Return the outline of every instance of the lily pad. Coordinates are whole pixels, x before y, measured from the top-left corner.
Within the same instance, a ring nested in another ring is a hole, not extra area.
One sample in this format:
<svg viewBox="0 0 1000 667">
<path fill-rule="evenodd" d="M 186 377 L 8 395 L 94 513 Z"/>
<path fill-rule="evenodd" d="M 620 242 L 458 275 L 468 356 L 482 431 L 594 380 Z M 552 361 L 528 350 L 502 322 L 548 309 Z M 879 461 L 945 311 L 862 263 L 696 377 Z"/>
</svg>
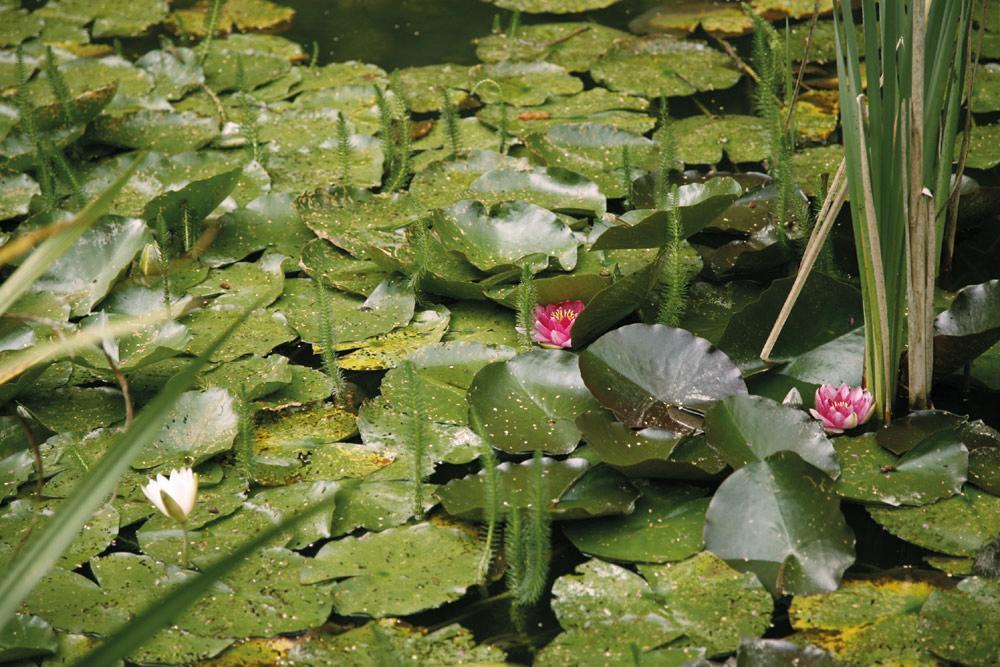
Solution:
<svg viewBox="0 0 1000 667">
<path fill-rule="evenodd" d="M 698 41 L 677 39 L 669 37 L 623 39 L 618 42 L 589 70 L 595 80 L 613 90 L 654 98 L 662 96 L 688 96 L 699 92 L 731 88 L 742 76 L 726 55 Z"/>
<path fill-rule="evenodd" d="M 130 263 L 148 239 L 148 232 L 142 219 L 110 217 L 101 220 L 89 229 L 62 255 L 50 267 L 47 271 L 28 288 L 28 293 L 46 293 L 58 296 L 71 306 L 73 316 L 81 316 L 90 312 L 93 306 L 103 298 L 119 275 Z"/>
<path fill-rule="evenodd" d="M 841 514 L 839 497 L 835 494 L 833 482 L 816 468 L 802 460 L 796 452 L 784 451 L 772 455 L 765 460 L 749 464 L 736 471 L 723 482 L 713 497 L 706 516 L 705 539 L 707 548 L 737 569 L 754 573 L 773 594 L 805 594 L 837 590 L 843 572 L 854 560 L 854 536 Z"/>
<path fill-rule="evenodd" d="M 833 444 L 843 468 L 843 475 L 837 485 L 837 493 L 849 499 L 868 502 L 879 502 L 890 505 L 925 505 L 959 493 L 966 479 L 969 457 L 968 451 L 957 433 L 947 429 L 931 436 L 898 458 L 878 445 L 874 434 L 837 438 Z"/>
<path fill-rule="evenodd" d="M 958 292 L 948 309 L 938 315 L 934 323 L 934 374 L 940 377 L 958 368 L 986 351 L 1000 339 L 1000 280 L 992 280 L 985 283 L 965 287 Z"/>
<path fill-rule="evenodd" d="M 505 125 L 508 132 L 518 136 L 544 132 L 551 127 L 565 123 L 594 122 L 609 125 L 625 131 L 640 134 L 652 129 L 656 122 L 654 117 L 644 112 L 650 104 L 644 98 L 610 91 L 597 86 L 575 95 L 554 97 L 543 105 L 523 107 L 511 107 L 501 103 L 488 105 L 476 115 L 485 124 L 498 128 Z"/>
<path fill-rule="evenodd" d="M 162 465 L 172 465 L 178 467 L 189 467 L 231 447 L 237 434 L 239 419 L 235 399 L 225 389 L 210 388 L 203 391 L 190 391 L 183 394 L 174 406 L 160 435 L 139 453 L 132 465 L 137 469 L 144 469 Z"/>
<path fill-rule="evenodd" d="M 220 228 L 212 244 L 200 258 L 202 262 L 212 266 L 218 266 L 240 260 L 255 252 L 271 247 L 277 252 L 297 259 L 310 241 L 315 240 L 314 236 L 301 220 L 294 205 L 291 195 L 284 193 L 269 193 L 256 198 L 241 208 L 223 215 L 219 220 Z"/>
<path fill-rule="evenodd" d="M 672 430 L 684 428 L 681 415 L 675 413 L 680 408 L 704 410 L 716 401 L 730 395 L 747 393 L 738 370 L 723 353 L 713 348 L 708 342 L 683 330 L 657 325 L 634 324 L 622 327 L 601 337 L 580 355 L 580 372 L 584 382 L 597 399 L 627 425 L 633 428 L 654 427 Z"/>
<path fill-rule="evenodd" d="M 606 211 L 606 199 L 595 183 L 577 173 L 556 167 L 523 168 L 513 166 L 497 168 L 482 174 L 469 185 L 469 195 L 489 203 L 494 203 L 512 200 L 521 200 L 557 211 L 599 216 Z"/>
<path fill-rule="evenodd" d="M 415 312 L 413 318 L 409 324 L 350 346 L 355 349 L 340 358 L 338 365 L 347 370 L 367 371 L 384 370 L 394 367 L 410 354 L 421 348 L 441 341 L 449 326 L 450 318 L 450 310 L 442 305 L 437 305 L 432 308 Z"/>
<path fill-rule="evenodd" d="M 252 312 L 241 326 L 223 344 L 214 354 L 210 360 L 217 362 L 231 361 L 248 354 L 266 355 L 279 345 L 294 340 L 296 335 L 282 315 L 258 308 Z M 244 308 L 223 307 L 199 309 L 185 318 L 183 322 L 187 325 L 192 337 L 187 349 L 189 353 L 196 355 L 202 354 L 214 340 L 239 318 L 243 315 Z"/>
<path fill-rule="evenodd" d="M 524 202 L 512 202 L 487 208 L 477 201 L 463 200 L 446 209 L 443 215 L 435 220 L 435 228 L 445 246 L 464 254 L 474 266 L 486 272 L 515 266 L 530 256 L 542 255 L 542 269 L 548 265 L 548 257 L 555 258 L 565 270 L 572 270 L 576 263 L 578 240 L 572 231 L 556 215 L 541 207 Z"/>
<path fill-rule="evenodd" d="M 204 83 L 205 78 L 194 50 L 182 47 L 176 47 L 168 50 L 154 50 L 146 53 L 136 61 L 136 65 L 150 73 L 154 79 L 154 94 L 161 95 L 169 100 L 178 100 Z"/>
<path fill-rule="evenodd" d="M 705 3 L 700 0 L 683 0 L 650 9 L 631 21 L 628 27 L 634 32 L 641 34 L 660 33 L 689 34 L 701 28 L 708 33 L 723 37 L 732 37 L 744 35 L 752 31 L 754 23 L 742 8 L 734 4 Z"/>
<path fill-rule="evenodd" d="M 132 37 L 144 34 L 149 28 L 163 20 L 167 14 L 168 4 L 166 0 L 139 0 L 123 5 L 112 0 L 61 0 L 58 4 L 58 13 L 64 16 L 79 17 L 81 25 L 93 21 L 92 31 L 95 38 L 118 37 Z"/>
<path fill-rule="evenodd" d="M 709 409 L 705 416 L 705 428 L 709 445 L 719 452 L 730 466 L 737 469 L 749 463 L 763 461 L 777 452 L 790 451 L 797 453 L 803 460 L 818 468 L 835 480 L 841 472 L 833 446 L 818 422 L 802 411 L 761 396 L 736 395 L 722 399 Z"/>
<path fill-rule="evenodd" d="M 392 76 L 406 93 L 406 102 L 410 111 L 418 113 L 439 112 L 443 103 L 440 88 L 446 89 L 453 103 L 459 103 L 470 88 L 469 81 L 469 70 L 467 66 L 451 64 L 401 68 L 393 72 Z"/>
<path fill-rule="evenodd" d="M 1000 123 L 974 125 L 970 131 L 970 147 L 967 160 L 967 166 L 977 169 L 991 169 L 1000 163 Z"/>
<path fill-rule="evenodd" d="M 28 213 L 32 198 L 41 194 L 41 189 L 38 183 L 28 174 L 19 174 L 17 175 L 8 175 L 0 178 L 0 220 L 5 220 Z"/>
<path fill-rule="evenodd" d="M 987 620 L 1000 615 L 1000 584 L 997 580 L 978 577 L 970 577 L 962 580 L 954 589 L 933 592 L 920 610 L 920 633 L 928 648 L 938 657 L 963 664 L 984 666 L 994 663 L 1000 650 L 1000 634 L 996 624 Z"/>
<path fill-rule="evenodd" d="M 557 454 L 569 454 L 580 441 L 581 435 L 575 423 L 577 415 L 599 407 L 581 378 L 575 355 L 565 351 L 549 350 L 535 350 L 520 355 L 510 360 L 491 363 L 478 372 L 469 390 L 472 422 L 479 433 L 493 445 L 509 453 L 527 452 L 539 450 Z"/>
<path fill-rule="evenodd" d="M 0 628 L 0 661 L 11 662 L 36 658 L 53 654 L 58 650 L 58 643 L 53 629 L 44 619 L 24 614 L 16 614 Z"/>
<path fill-rule="evenodd" d="M 554 95 L 570 95 L 583 91 L 583 82 L 558 65 L 544 62 L 502 62 L 490 64 L 479 65 L 469 70 L 469 79 L 472 85 L 485 80 L 492 80 L 497 85 L 482 85 L 477 87 L 476 93 L 484 102 L 491 103 L 500 102 L 517 106 L 540 105 Z"/>
<path fill-rule="evenodd" d="M 704 517 L 709 501 L 704 490 L 690 486 L 647 483 L 639 486 L 641 494 L 633 512 L 628 515 L 562 523 L 562 531 L 578 550 L 588 555 L 614 561 L 654 563 L 683 560 L 701 551 L 704 547 L 703 537 Z"/>
<path fill-rule="evenodd" d="M 867 509 L 873 519 L 889 532 L 906 541 L 940 553 L 957 556 L 973 556 L 1000 533 L 1000 498 L 972 487 L 966 487 L 964 493 L 921 507 L 884 508 L 871 506 Z"/>
<path fill-rule="evenodd" d="M 1000 110 L 1000 64 L 994 63 L 987 63 L 980 66 L 976 72 L 976 79 L 971 98 L 971 108 L 974 113 L 987 113 Z"/>
<path fill-rule="evenodd" d="M 132 113 L 115 116 L 102 116 L 90 127 L 90 135 L 94 140 L 122 148 L 160 151 L 166 153 L 178 153 L 200 149 L 219 135 L 220 128 L 216 120 L 199 116 L 193 113 L 152 110 L 140 110 Z"/>
<path fill-rule="evenodd" d="M 499 62 L 511 60 L 538 61 L 550 62 L 576 72 L 584 72 L 618 39 L 627 37 L 627 33 L 595 23 L 583 23 L 568 22 L 527 25 L 520 26 L 515 36 L 499 33 L 475 40 L 477 57 L 484 62 Z"/>
<path fill-rule="evenodd" d="M 486 0 L 502 8 L 529 13 L 552 13 L 556 14 L 580 12 L 607 7 L 616 3 L 621 0 Z"/>
<path fill-rule="evenodd" d="M 479 580 L 478 562 L 481 552 L 479 540 L 460 528 L 430 523 L 422 523 L 402 528 L 391 528 L 379 533 L 369 533 L 360 537 L 347 537 L 328 544 L 319 551 L 302 573 L 302 581 L 307 584 L 340 579 L 333 587 L 334 607 L 339 614 L 378 617 L 408 614 L 435 607 L 463 596 L 467 588 Z"/>
<path fill-rule="evenodd" d="M 935 589 L 931 584 L 920 581 L 879 579 L 872 581 L 847 581 L 839 591 L 825 594 L 797 596 L 793 599 L 789 614 L 793 627 L 799 631 L 803 639 L 829 651 L 839 663 L 856 664 L 886 663 L 905 664 L 931 664 L 935 662 L 923 646 L 918 634 L 919 610 Z"/>
</svg>

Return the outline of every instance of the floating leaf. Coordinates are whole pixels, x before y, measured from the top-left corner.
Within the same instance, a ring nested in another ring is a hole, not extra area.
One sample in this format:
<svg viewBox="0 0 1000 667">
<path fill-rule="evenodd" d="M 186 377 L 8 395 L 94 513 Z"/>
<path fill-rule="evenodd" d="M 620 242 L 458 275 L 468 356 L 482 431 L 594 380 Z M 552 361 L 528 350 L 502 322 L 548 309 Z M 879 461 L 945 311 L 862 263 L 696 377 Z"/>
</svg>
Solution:
<svg viewBox="0 0 1000 667">
<path fill-rule="evenodd" d="M 22 403 L 36 420 L 50 431 L 58 433 L 71 431 L 82 434 L 121 421 L 125 416 L 124 400 L 120 391 L 106 387 L 63 387 L 31 397 L 25 397 Z"/>
<path fill-rule="evenodd" d="M 843 572 L 854 560 L 854 537 L 840 510 L 840 503 L 831 480 L 790 450 L 771 455 L 767 460 L 747 464 L 725 479 L 713 497 L 706 516 L 705 539 L 707 548 L 737 569 L 755 573 L 773 594 L 803 594 L 836 590 Z"/>
<path fill-rule="evenodd" d="M 706 341 L 683 330 L 657 325 L 634 324 L 622 327 L 601 337 L 580 355 L 580 372 L 584 382 L 597 399 L 627 425 L 634 428 L 647 427 L 675 429 L 684 417 L 677 413 L 679 407 L 702 411 L 718 400 L 729 395 L 746 393 L 746 389 L 738 370 L 723 353 L 715 349 Z"/>
<path fill-rule="evenodd" d="M 578 241 L 572 230 L 549 211 L 533 204 L 515 201 L 487 208 L 477 201 L 463 200 L 446 209 L 443 215 L 435 220 L 435 229 L 446 246 L 463 254 L 479 269 L 486 271 L 509 268 L 517 265 L 530 256 L 543 255 L 542 269 L 548 264 L 548 257 L 555 258 L 565 270 L 572 270 L 576 263 Z"/>
<path fill-rule="evenodd" d="M 701 551 L 704 546 L 702 535 L 704 527 L 704 517 L 709 501 L 703 490 L 689 486 L 646 483 L 638 487 L 642 495 L 636 503 L 634 511 L 628 515 L 562 523 L 562 530 L 577 549 L 588 555 L 615 561 L 655 563 L 683 560 Z"/>
<path fill-rule="evenodd" d="M 840 664 L 931 664 L 935 662 L 923 647 L 918 634 L 918 611 L 936 588 L 927 582 L 884 579 L 871 581 L 847 581 L 838 591 L 819 595 L 802 595 L 794 597 L 789 613 L 791 622 L 805 640 L 829 651 Z"/>
<path fill-rule="evenodd" d="M 655 124 L 655 118 L 643 112 L 650 105 L 644 98 L 610 91 L 604 88 L 595 87 L 571 96 L 557 96 L 542 105 L 523 107 L 513 107 L 500 103 L 488 105 L 476 115 L 482 122 L 495 128 L 505 125 L 508 132 L 518 136 L 543 132 L 552 127 L 566 123 L 592 122 L 605 124 L 633 133 L 642 134 L 652 129 Z"/>
<path fill-rule="evenodd" d="M 669 37 L 623 39 L 617 42 L 589 71 L 595 80 L 614 90 L 649 97 L 691 95 L 700 92 L 730 88 L 739 81 L 741 74 L 724 54 L 694 40 L 680 40 Z"/>
<path fill-rule="evenodd" d="M 839 495 L 853 500 L 884 503 L 890 505 L 924 505 L 960 493 L 966 478 L 969 454 L 957 433 L 949 430 L 940 432 L 925 439 L 917 446 L 898 458 L 878 445 L 874 434 L 837 438 L 833 444 L 844 472 L 835 489 Z"/>
<path fill-rule="evenodd" d="M 219 220 L 220 228 L 218 234 L 212 244 L 201 257 L 202 262 L 214 266 L 240 260 L 257 251 L 272 247 L 281 254 L 297 258 L 314 236 L 301 220 L 293 204 L 292 197 L 286 193 L 269 193 L 256 198 L 238 210 L 224 214 Z"/>
<path fill-rule="evenodd" d="M 883 508 L 871 506 L 867 508 L 872 518 L 889 532 L 906 541 L 937 552 L 957 556 L 973 556 L 1000 533 L 1000 498 L 971 487 L 966 487 L 964 493 L 922 507 Z"/>
<path fill-rule="evenodd" d="M 833 446 L 818 422 L 802 411 L 761 396 L 736 395 L 722 399 L 709 409 L 705 416 L 705 428 L 709 445 L 719 452 L 729 465 L 737 469 L 749 463 L 763 461 L 777 452 L 790 451 L 797 453 L 801 458 L 836 479 L 840 472 Z"/>
<path fill-rule="evenodd" d="M 577 416 L 598 406 L 581 378 L 575 355 L 565 351 L 549 350 L 533 350 L 509 360 L 489 364 L 479 371 L 469 390 L 472 422 L 479 433 L 493 445 L 507 452 L 514 453 L 540 450 L 557 454 L 568 454 L 574 450 L 581 436 L 575 422 Z"/>
<path fill-rule="evenodd" d="M 516 35 L 496 34 L 475 40 L 477 57 L 484 62 L 499 62 L 508 60 L 549 62 L 563 67 L 570 71 L 585 72 L 616 40 L 628 36 L 625 32 L 595 23 L 566 22 L 528 25 L 519 26 Z"/>
<path fill-rule="evenodd" d="M 583 90 L 583 81 L 571 75 L 562 67 L 551 63 L 541 62 L 502 62 L 477 66 L 469 70 L 470 81 L 473 85 L 484 80 L 494 81 L 496 85 L 483 85 L 478 87 L 476 93 L 484 102 L 491 103 L 500 102 L 517 106 L 525 106 L 542 104 L 552 96 L 574 94 Z"/>
<path fill-rule="evenodd" d="M 920 634 L 928 649 L 941 658 L 963 664 L 985 666 L 995 663 L 1000 647 L 1000 632 L 996 623 L 990 621 L 1000 616 L 1000 584 L 997 580 L 978 577 L 971 577 L 961 580 L 954 589 L 934 591 L 920 610 Z"/>
<path fill-rule="evenodd" d="M 403 528 L 391 528 L 379 533 L 369 533 L 359 537 L 347 537 L 328 544 L 319 551 L 302 573 L 302 581 L 307 584 L 340 579 L 333 587 L 334 606 L 339 614 L 379 617 L 408 614 L 434 607 L 462 597 L 469 586 L 477 582 L 479 577 L 478 564 L 481 548 L 478 540 L 460 528 L 428 523 L 421 523 Z"/>
<path fill-rule="evenodd" d="M 733 163 L 761 162 L 770 156 L 770 143 L 769 132 L 764 121 L 756 116 L 732 115 L 717 117 L 699 115 L 670 122 L 669 128 L 676 139 L 677 158 L 688 164 L 716 164 L 722 161 L 724 151 Z"/>
<path fill-rule="evenodd" d="M 102 116 L 90 127 L 90 136 L 95 140 L 114 146 L 131 149 L 153 150 L 165 153 L 178 153 L 195 150 L 206 145 L 219 135 L 220 128 L 216 120 L 199 116 L 193 113 L 152 110 L 140 110 L 132 113 L 115 116 Z"/>
<path fill-rule="evenodd" d="M 934 323 L 934 375 L 942 376 L 958 368 L 986 351 L 1000 339 L 1000 280 L 992 280 L 985 283 L 965 287 L 957 293 L 949 308 L 936 317 Z"/>
<path fill-rule="evenodd" d="M 528 13 L 553 13 L 557 14 L 568 13 L 574 13 L 607 7 L 616 3 L 621 0 L 486 0 L 501 8 Z"/>
<path fill-rule="evenodd" d="M 634 32 L 642 34 L 657 33 L 693 33 L 700 27 L 707 33 L 724 37 L 740 36 L 752 32 L 753 22 L 742 8 L 734 4 L 727 4 L 706 3 L 701 0 L 682 0 L 650 9 L 631 21 L 628 27 Z"/>
<path fill-rule="evenodd" d="M 160 436 L 141 451 L 132 464 L 135 469 L 144 469 L 162 465 L 172 465 L 178 467 L 188 467 L 205 460 L 213 455 L 231 448 L 237 433 L 239 419 L 235 400 L 229 392 L 218 388 L 211 388 L 203 391 L 190 391 L 183 394 L 172 409 Z"/>
<path fill-rule="evenodd" d="M 217 362 L 230 361 L 248 354 L 265 355 L 279 345 L 296 339 L 295 332 L 289 327 L 285 318 L 276 313 L 258 309 L 251 313 L 244 324 L 214 353 L 211 360 Z M 242 315 L 242 309 L 228 308 L 204 308 L 196 311 L 182 321 L 187 325 L 192 337 L 187 351 L 196 355 L 201 354 L 218 334 L 226 329 Z"/>
<path fill-rule="evenodd" d="M 36 616 L 21 614 L 16 614 L 0 628 L 0 661 L 6 663 L 36 658 L 53 654 L 57 651 L 58 647 L 56 636 L 51 627 L 45 620 Z"/>
</svg>

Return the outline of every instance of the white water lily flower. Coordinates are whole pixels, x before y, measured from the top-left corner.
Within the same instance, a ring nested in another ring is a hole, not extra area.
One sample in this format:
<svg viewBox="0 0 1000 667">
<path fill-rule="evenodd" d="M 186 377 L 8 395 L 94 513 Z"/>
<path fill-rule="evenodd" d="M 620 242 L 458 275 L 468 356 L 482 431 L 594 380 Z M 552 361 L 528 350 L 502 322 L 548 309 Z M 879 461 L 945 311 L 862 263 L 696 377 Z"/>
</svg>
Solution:
<svg viewBox="0 0 1000 667">
<path fill-rule="evenodd" d="M 190 467 L 179 470 L 173 469 L 168 478 L 158 473 L 155 479 L 151 478 L 147 484 L 142 488 L 143 493 L 158 510 L 165 515 L 183 524 L 194 507 L 198 487 L 197 476 Z"/>
</svg>

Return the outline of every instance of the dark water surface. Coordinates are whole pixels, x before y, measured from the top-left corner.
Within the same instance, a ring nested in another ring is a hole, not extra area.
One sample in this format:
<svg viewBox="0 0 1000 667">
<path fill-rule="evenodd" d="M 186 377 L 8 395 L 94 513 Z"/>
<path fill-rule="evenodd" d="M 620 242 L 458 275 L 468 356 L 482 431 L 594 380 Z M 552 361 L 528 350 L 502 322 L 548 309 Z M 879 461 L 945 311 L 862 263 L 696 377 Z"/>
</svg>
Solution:
<svg viewBox="0 0 1000 667">
<path fill-rule="evenodd" d="M 284 5 L 293 7 L 297 12 L 293 26 L 283 35 L 302 44 L 309 51 L 314 42 L 318 43 L 320 63 L 355 59 L 375 64 L 390 71 L 396 68 L 444 63 L 476 64 L 473 38 L 490 34 L 495 16 L 499 15 L 505 26 L 511 13 L 481 0 L 278 0 Z M 664 0 L 627 0 L 607 9 L 571 15 L 523 15 L 524 24 L 557 21 L 593 21 L 625 30 L 629 21 L 650 7 L 664 4 Z"/>
</svg>

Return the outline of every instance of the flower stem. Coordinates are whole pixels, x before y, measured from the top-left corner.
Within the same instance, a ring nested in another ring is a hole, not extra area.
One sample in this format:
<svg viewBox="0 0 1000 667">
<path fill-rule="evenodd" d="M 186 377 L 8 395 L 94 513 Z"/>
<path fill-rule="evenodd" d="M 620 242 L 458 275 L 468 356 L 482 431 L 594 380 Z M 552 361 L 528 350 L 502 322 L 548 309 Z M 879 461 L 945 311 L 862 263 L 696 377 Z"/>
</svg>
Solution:
<svg viewBox="0 0 1000 667">
<path fill-rule="evenodd" d="M 183 568 L 188 568 L 189 564 L 189 539 L 187 526 L 187 522 L 180 522 L 182 534 L 182 545 L 181 564 Z"/>
</svg>

